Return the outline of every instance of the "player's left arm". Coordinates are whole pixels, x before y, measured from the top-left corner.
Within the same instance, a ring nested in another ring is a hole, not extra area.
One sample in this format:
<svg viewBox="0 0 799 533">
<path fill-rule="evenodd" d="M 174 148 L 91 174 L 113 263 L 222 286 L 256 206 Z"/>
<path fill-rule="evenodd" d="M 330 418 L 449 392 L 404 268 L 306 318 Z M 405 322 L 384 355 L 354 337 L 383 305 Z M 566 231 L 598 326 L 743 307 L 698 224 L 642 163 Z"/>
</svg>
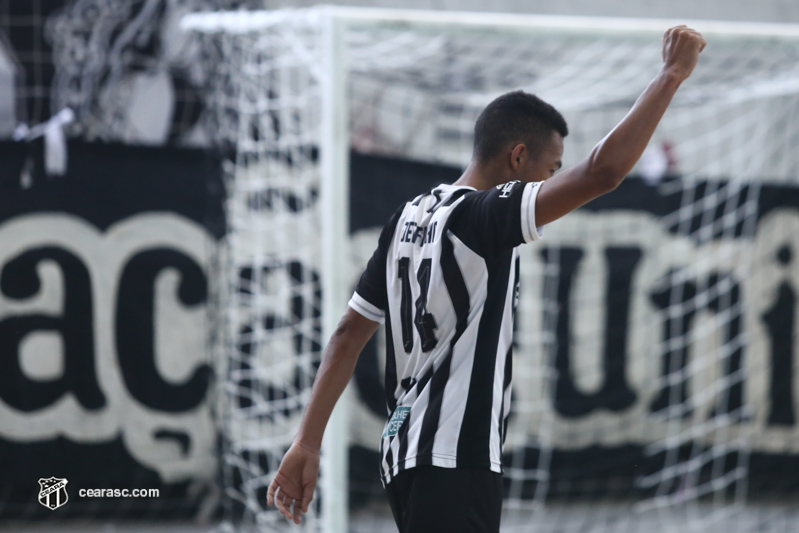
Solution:
<svg viewBox="0 0 799 533">
<path fill-rule="evenodd" d="M 690 76 L 706 43 L 701 34 L 684 26 L 677 26 L 666 31 L 662 39 L 663 63 L 661 70 L 638 99 L 630 111 L 622 120 L 591 152 L 582 162 L 549 178 L 543 183 L 537 196 L 535 207 L 535 225 L 541 227 L 559 218 L 599 196 L 611 191 L 617 187 L 631 170 L 642 154 L 681 83 Z"/>
<path fill-rule="evenodd" d="M 368 319 L 352 309 L 348 308 L 325 348 L 320 367 L 316 376 L 309 401 L 293 444 L 284 457 L 276 475 L 268 490 L 267 505 L 275 504 L 280 512 L 287 518 L 299 524 L 302 514 L 307 512 L 317 482 L 319 466 L 319 455 L 323 435 L 334 407 L 353 374 L 358 357 L 380 323 Z"/>
</svg>

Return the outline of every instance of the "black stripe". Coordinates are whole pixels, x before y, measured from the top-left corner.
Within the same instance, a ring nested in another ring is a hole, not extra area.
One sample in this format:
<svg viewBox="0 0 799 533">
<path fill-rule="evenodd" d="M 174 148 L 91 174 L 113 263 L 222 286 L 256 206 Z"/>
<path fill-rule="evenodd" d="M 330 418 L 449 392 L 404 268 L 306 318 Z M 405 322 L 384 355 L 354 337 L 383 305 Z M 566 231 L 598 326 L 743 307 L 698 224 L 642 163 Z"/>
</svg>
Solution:
<svg viewBox="0 0 799 533">
<path fill-rule="evenodd" d="M 505 393 L 510 385 L 512 380 L 512 363 L 513 341 L 506 355 L 504 374 L 502 406 L 501 413 L 503 418 L 498 421 L 500 426 L 501 442 L 504 447 L 504 445 L 509 417 L 506 413 L 506 409 L 510 411 L 510 405 L 505 406 Z M 518 301 L 520 274 L 520 257 L 517 255 L 514 262 L 513 303 L 512 313 L 513 319 L 513 330 L 515 336 L 516 326 L 516 305 Z"/>
<path fill-rule="evenodd" d="M 451 194 L 449 198 L 438 207 L 444 207 L 449 206 L 456 202 L 459 199 L 466 194 L 470 192 L 475 192 L 471 189 L 459 189 Z"/>
<path fill-rule="evenodd" d="M 447 236 L 441 239 L 442 247 L 440 261 L 443 279 L 450 297 L 457 318 L 455 332 L 450 344 L 448 353 L 434 374 L 430 385 L 428 406 L 425 412 L 419 439 L 419 455 L 426 456 L 432 454 L 433 446 L 440 419 L 443 398 L 446 385 L 449 379 L 452 356 L 454 347 L 461 337 L 468 326 L 468 315 L 470 307 L 470 300 L 466 284 L 454 254 L 454 249 L 451 241 Z"/>
<path fill-rule="evenodd" d="M 506 356 L 504 375 L 503 392 L 501 414 L 502 418 L 498 421 L 499 425 L 499 429 L 501 436 L 501 443 L 504 445 L 509 417 L 510 404 L 507 406 L 508 412 L 506 415 L 505 393 L 510 385 L 512 373 L 512 357 L 513 349 L 511 345 L 508 350 Z"/>
<path fill-rule="evenodd" d="M 390 305 L 386 307 L 385 314 L 386 355 L 385 374 L 385 390 L 387 406 L 390 414 L 392 414 L 396 408 L 396 399 L 394 395 L 397 387 L 398 377 L 397 378 L 396 364 L 391 323 L 391 317 L 389 309 Z"/>
<path fill-rule="evenodd" d="M 381 438 L 379 449 L 379 459 L 378 470 L 380 473 L 381 478 L 385 479 L 387 472 L 383 472 L 382 467 L 382 462 L 385 458 L 384 454 L 385 450 L 384 447 L 385 439 Z"/>
<path fill-rule="evenodd" d="M 518 299 L 520 288 L 520 257 L 517 255 L 515 259 L 514 266 L 514 280 L 513 284 L 514 290 L 513 296 L 514 300 L 513 299 L 512 315 L 514 322 L 514 333 L 516 330 L 515 324 L 516 312 L 516 308 L 518 303 Z"/>
<path fill-rule="evenodd" d="M 390 417 L 393 413 L 398 405 L 394 396 L 396 390 L 397 384 L 396 362 L 391 327 L 391 317 L 388 305 L 385 312 L 386 355 L 385 388 L 386 400 Z M 391 470 L 393 466 L 393 453 L 390 446 L 392 439 L 388 439 L 385 448 L 385 458 L 389 471 L 382 473 L 386 476 L 391 476 Z M 386 439 L 381 439 L 381 449 L 384 443 Z M 381 453 L 381 459 L 384 454 Z"/>
<path fill-rule="evenodd" d="M 493 429 L 491 423 L 491 415 L 493 399 L 493 384 L 500 332 L 503 320 L 513 252 L 510 250 L 488 263 L 487 295 L 479 326 L 471 377 L 464 415 L 458 442 L 458 465 L 462 461 L 471 465 L 490 467 L 490 436 Z"/>
</svg>

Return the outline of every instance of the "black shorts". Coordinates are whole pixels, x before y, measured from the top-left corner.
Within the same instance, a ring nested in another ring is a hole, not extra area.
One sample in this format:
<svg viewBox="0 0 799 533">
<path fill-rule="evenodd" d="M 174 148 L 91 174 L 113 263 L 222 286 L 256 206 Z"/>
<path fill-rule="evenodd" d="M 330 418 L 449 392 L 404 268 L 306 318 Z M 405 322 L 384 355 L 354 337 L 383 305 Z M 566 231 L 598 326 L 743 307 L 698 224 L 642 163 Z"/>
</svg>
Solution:
<svg viewBox="0 0 799 533">
<path fill-rule="evenodd" d="M 502 506 L 502 475 L 487 469 L 465 468 L 446 468 L 431 466 L 419 466 L 399 473 L 386 487 L 389 502 L 400 533 L 499 533 Z"/>
</svg>

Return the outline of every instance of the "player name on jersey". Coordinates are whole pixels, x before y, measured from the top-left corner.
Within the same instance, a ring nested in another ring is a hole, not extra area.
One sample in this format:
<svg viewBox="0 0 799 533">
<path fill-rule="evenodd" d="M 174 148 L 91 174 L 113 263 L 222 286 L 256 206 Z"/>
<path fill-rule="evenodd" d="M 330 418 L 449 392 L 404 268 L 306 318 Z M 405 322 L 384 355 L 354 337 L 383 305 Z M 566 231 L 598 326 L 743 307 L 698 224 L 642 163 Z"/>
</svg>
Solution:
<svg viewBox="0 0 799 533">
<path fill-rule="evenodd" d="M 416 244 L 418 240 L 419 246 L 433 242 L 435 238 L 438 222 L 434 222 L 429 226 L 420 226 L 413 221 L 406 221 L 404 224 L 404 229 L 400 237 L 401 242 Z"/>
</svg>

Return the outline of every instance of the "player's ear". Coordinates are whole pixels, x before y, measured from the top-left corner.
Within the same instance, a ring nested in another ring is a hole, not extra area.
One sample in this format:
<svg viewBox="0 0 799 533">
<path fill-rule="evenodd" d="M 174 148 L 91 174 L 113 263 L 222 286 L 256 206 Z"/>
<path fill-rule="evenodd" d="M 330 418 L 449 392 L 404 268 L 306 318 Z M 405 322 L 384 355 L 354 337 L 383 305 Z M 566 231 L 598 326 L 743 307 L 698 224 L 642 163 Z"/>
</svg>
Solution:
<svg viewBox="0 0 799 533">
<path fill-rule="evenodd" d="M 528 154 L 526 148 L 524 144 L 521 143 L 514 146 L 510 154 L 510 165 L 513 170 L 517 170 L 521 166 Z"/>
</svg>

